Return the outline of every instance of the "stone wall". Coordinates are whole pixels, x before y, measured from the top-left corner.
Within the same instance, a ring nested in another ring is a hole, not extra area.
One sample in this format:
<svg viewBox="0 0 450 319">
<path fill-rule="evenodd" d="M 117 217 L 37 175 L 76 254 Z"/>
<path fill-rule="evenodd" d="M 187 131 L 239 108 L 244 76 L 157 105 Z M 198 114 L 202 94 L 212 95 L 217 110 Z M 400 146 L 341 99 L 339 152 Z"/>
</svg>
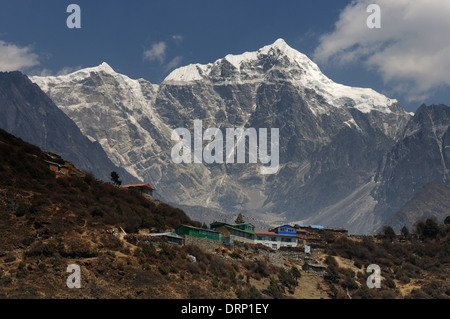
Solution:
<svg viewBox="0 0 450 319">
<path fill-rule="evenodd" d="M 219 247 L 223 244 L 219 241 L 206 238 L 202 238 L 191 236 L 184 235 L 183 238 L 183 244 L 186 245 L 195 245 L 197 246 L 206 252 L 213 252 Z"/>
</svg>

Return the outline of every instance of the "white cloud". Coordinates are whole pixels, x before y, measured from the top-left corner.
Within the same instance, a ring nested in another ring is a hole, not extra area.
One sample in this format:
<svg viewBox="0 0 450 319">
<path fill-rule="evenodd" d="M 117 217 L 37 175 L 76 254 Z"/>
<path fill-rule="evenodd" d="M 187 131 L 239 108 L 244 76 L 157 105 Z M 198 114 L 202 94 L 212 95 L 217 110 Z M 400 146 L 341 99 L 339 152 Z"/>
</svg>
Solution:
<svg viewBox="0 0 450 319">
<path fill-rule="evenodd" d="M 34 66 L 39 65 L 39 59 L 38 55 L 32 52 L 32 48 L 30 46 L 22 47 L 0 40 L 0 71 L 8 71 L 23 70 Z"/>
<path fill-rule="evenodd" d="M 183 57 L 181 56 L 176 56 L 164 66 L 164 70 L 167 71 L 168 71 L 179 66 L 181 63 L 183 59 Z"/>
<path fill-rule="evenodd" d="M 80 65 L 75 67 L 66 66 L 55 72 L 47 68 L 39 69 L 41 68 L 34 68 L 27 72 L 28 75 L 33 76 L 55 76 L 66 75 L 77 71 L 83 69 L 83 66 Z"/>
<path fill-rule="evenodd" d="M 166 54 L 167 46 L 166 42 L 162 41 L 157 43 L 152 44 L 152 45 L 151 49 L 144 51 L 144 59 L 152 61 L 156 60 L 160 62 L 161 64 L 164 63 Z"/>
<path fill-rule="evenodd" d="M 374 0 L 356 0 L 349 4 L 341 13 L 333 32 L 323 35 L 320 39 L 320 43 L 314 53 L 314 57 L 318 63 L 330 63 L 345 64 L 361 62 L 369 69 L 373 69 L 379 72 L 386 84 L 390 84 L 393 91 L 401 93 L 411 92 L 410 99 L 422 99 L 436 87 L 450 84 L 450 1 L 442 0 L 379 0 L 375 2 L 381 7 L 381 29 L 368 29 L 366 22 L 370 14 L 365 11 L 367 7 Z"/>
<path fill-rule="evenodd" d="M 172 40 L 177 41 L 179 42 L 183 40 L 183 36 L 179 35 L 173 35 L 171 36 Z"/>
<path fill-rule="evenodd" d="M 162 41 L 155 43 L 153 43 L 151 49 L 145 50 L 143 56 L 145 60 L 154 61 L 158 61 L 161 65 L 164 72 L 166 72 L 180 65 L 183 59 L 183 56 L 176 56 L 169 61 L 169 62 L 165 64 L 166 60 L 167 52 L 169 48 L 169 44 L 171 45 L 176 44 L 180 44 L 184 37 L 180 35 L 173 35 L 166 41 Z"/>
<path fill-rule="evenodd" d="M 80 65 L 75 67 L 66 66 L 59 70 L 56 74 L 57 76 L 62 75 L 66 75 L 77 71 L 82 69 L 84 68 Z"/>
</svg>

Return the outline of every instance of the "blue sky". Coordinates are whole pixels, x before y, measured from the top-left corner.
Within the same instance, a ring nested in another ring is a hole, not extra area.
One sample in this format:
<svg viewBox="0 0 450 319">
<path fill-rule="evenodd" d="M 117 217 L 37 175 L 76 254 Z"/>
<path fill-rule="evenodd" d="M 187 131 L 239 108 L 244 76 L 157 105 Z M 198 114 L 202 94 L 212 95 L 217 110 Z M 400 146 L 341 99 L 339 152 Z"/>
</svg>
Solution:
<svg viewBox="0 0 450 319">
<path fill-rule="evenodd" d="M 450 56 L 449 24 L 450 8 L 448 0 L 374 1 L 361 0 L 353 2 L 344 0 L 291 1 L 241 0 L 216 1 L 212 0 L 157 1 L 133 0 L 124 1 L 59 0 L 0 0 L 0 70 L 19 69 L 28 74 L 59 74 L 97 65 L 105 61 L 117 71 L 133 78 L 143 78 L 153 83 L 160 83 L 175 67 L 193 63 L 209 63 L 226 55 L 254 51 L 282 37 L 292 47 L 307 55 L 316 62 L 324 73 L 336 82 L 354 86 L 369 87 L 396 99 L 409 111 L 414 111 L 421 103 L 450 104 L 448 69 L 450 65 L 446 61 Z M 381 6 L 381 28 L 370 30 L 364 26 L 369 14 L 365 9 L 373 1 Z M 81 7 L 81 29 L 70 29 L 66 27 L 67 7 L 72 2 Z"/>
</svg>

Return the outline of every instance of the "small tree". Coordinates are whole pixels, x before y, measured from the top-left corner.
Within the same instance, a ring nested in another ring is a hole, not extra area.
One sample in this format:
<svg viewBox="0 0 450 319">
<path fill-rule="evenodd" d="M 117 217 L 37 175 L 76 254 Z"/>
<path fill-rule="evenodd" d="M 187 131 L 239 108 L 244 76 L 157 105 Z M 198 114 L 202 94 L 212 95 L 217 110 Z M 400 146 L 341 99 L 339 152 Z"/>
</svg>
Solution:
<svg viewBox="0 0 450 319">
<path fill-rule="evenodd" d="M 292 265 L 291 272 L 292 274 L 296 281 L 297 280 L 300 278 L 301 278 L 301 273 L 297 267 L 293 266 Z"/>
<path fill-rule="evenodd" d="M 438 235 L 439 231 L 439 226 L 433 219 L 429 218 L 416 224 L 416 233 L 421 237 L 426 238 L 430 238 L 430 239 L 434 238 Z"/>
<path fill-rule="evenodd" d="M 288 289 L 289 293 L 293 294 L 294 292 L 295 286 L 299 285 L 298 284 L 297 279 L 291 271 L 288 271 L 284 269 L 282 269 L 278 275 L 278 279 L 282 287 L 286 287 Z"/>
<path fill-rule="evenodd" d="M 395 237 L 396 236 L 395 232 L 391 226 L 385 226 L 383 229 L 383 235 L 387 238 L 392 241 Z"/>
<path fill-rule="evenodd" d="M 121 181 L 119 178 L 119 176 L 117 172 L 113 171 L 112 173 L 111 171 L 111 180 L 115 185 L 120 186 L 122 182 Z"/>
<path fill-rule="evenodd" d="M 405 226 L 403 226 L 401 230 L 401 235 L 406 238 L 407 237 L 408 237 L 410 233 L 409 232 L 408 228 Z"/>
<path fill-rule="evenodd" d="M 282 287 L 281 287 L 279 282 L 274 276 L 270 278 L 270 283 L 268 287 L 267 288 L 268 293 L 275 299 L 282 299 L 284 298 L 283 291 Z"/>
</svg>

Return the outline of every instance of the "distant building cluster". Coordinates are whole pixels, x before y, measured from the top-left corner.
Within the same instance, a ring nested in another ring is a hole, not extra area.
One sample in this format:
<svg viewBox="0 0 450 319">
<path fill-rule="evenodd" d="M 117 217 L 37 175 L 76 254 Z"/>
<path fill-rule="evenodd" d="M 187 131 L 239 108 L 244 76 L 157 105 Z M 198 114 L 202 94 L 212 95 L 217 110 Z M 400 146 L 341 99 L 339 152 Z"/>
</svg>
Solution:
<svg viewBox="0 0 450 319">
<path fill-rule="evenodd" d="M 278 249 L 282 247 L 294 247 L 302 243 L 305 238 L 306 240 L 306 231 L 300 228 L 296 228 L 289 225 L 283 225 L 270 230 L 266 232 L 262 231 L 255 231 L 255 227 L 250 223 L 239 223 L 231 224 L 223 222 L 215 222 L 210 225 L 210 229 L 201 228 L 185 225 L 179 226 L 175 231 L 175 233 L 181 236 L 192 236 L 202 238 L 206 238 L 219 241 L 225 244 L 232 244 L 236 241 L 252 244 L 261 244 L 269 247 L 273 249 Z"/>
<path fill-rule="evenodd" d="M 260 244 L 276 250 L 285 247 L 295 247 L 299 245 L 303 245 L 308 235 L 308 241 L 314 242 L 321 241 L 320 237 L 323 232 L 331 232 L 337 235 L 347 235 L 348 231 L 343 228 L 338 228 L 326 227 L 318 225 L 297 225 L 292 226 L 287 224 L 276 227 L 267 231 L 255 231 L 255 227 L 252 223 L 244 222 L 242 215 L 240 213 L 234 224 L 223 222 L 215 222 L 211 223 L 210 228 L 204 228 L 187 225 L 181 225 L 171 232 L 159 233 L 150 233 L 149 236 L 163 238 L 168 242 L 174 244 L 183 244 L 183 236 L 189 236 L 199 238 L 204 238 L 216 241 L 220 243 L 231 245 L 235 242 L 239 242 L 251 244 Z M 148 184 L 132 184 L 121 186 L 124 188 L 137 191 L 143 196 L 152 200 L 154 189 Z M 305 249 L 310 247 L 305 245 Z"/>
</svg>

